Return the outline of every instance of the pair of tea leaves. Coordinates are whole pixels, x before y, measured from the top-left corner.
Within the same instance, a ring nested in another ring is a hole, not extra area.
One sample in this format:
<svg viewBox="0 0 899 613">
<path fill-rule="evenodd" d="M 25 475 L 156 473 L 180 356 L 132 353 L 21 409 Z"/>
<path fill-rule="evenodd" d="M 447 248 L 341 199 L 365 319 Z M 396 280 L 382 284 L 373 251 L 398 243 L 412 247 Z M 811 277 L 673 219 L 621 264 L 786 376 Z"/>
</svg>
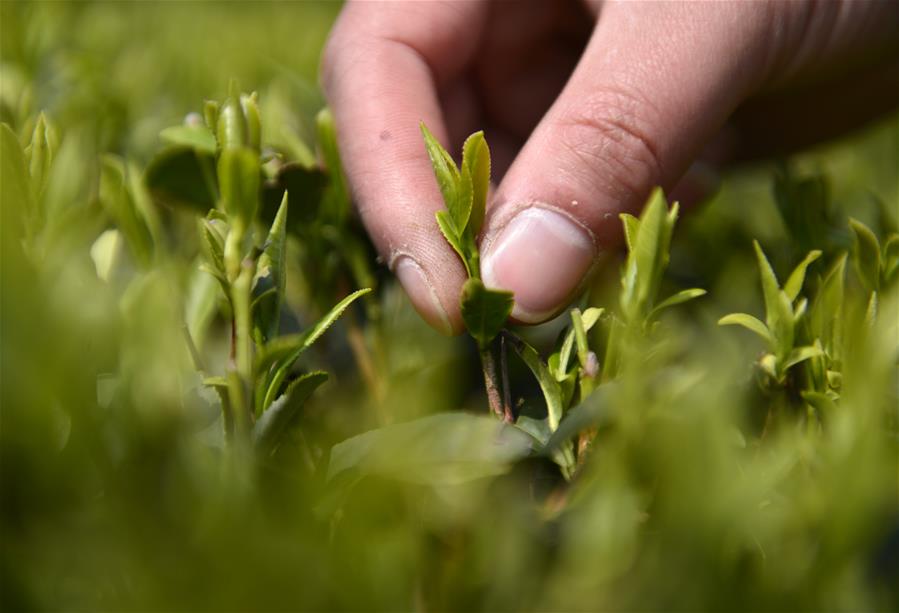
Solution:
<svg viewBox="0 0 899 613">
<path fill-rule="evenodd" d="M 514 302 L 510 292 L 487 288 L 480 279 L 480 262 L 477 239 L 484 222 L 490 177 L 490 152 L 482 131 L 478 131 L 467 138 L 464 144 L 461 166 L 457 164 L 422 122 L 421 128 L 425 144 L 446 209 L 436 212 L 437 223 L 446 240 L 459 256 L 469 277 L 463 287 L 461 297 L 461 315 L 466 328 L 482 350 L 497 336 L 511 313 Z"/>
</svg>

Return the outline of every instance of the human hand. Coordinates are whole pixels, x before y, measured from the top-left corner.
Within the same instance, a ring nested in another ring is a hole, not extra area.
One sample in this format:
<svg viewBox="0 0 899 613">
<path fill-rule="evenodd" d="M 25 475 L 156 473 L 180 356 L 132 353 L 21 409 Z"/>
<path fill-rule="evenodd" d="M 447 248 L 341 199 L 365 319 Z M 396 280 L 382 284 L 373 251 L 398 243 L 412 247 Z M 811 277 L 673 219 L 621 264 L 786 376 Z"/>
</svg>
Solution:
<svg viewBox="0 0 899 613">
<path fill-rule="evenodd" d="M 427 322 L 447 333 L 462 330 L 458 296 L 466 275 L 461 263 L 441 235 L 433 216 L 443 205 L 419 131 L 422 119 L 450 151 L 458 151 L 466 134 L 483 127 L 494 156 L 494 179 L 501 179 L 491 201 L 481 239 L 482 276 L 486 284 L 515 292 L 514 319 L 531 324 L 550 318 L 574 296 L 600 252 L 620 242 L 619 212 L 636 212 L 656 184 L 690 199 L 708 188 L 708 172 L 694 162 L 699 156 L 712 164 L 796 149 L 853 127 L 897 105 L 899 6 L 890 1 L 770 2 L 564 2 L 560 0 L 525 0 L 518 2 L 349 2 L 334 27 L 323 57 L 323 85 L 335 116 L 345 167 L 362 218 L 374 242 Z"/>
</svg>

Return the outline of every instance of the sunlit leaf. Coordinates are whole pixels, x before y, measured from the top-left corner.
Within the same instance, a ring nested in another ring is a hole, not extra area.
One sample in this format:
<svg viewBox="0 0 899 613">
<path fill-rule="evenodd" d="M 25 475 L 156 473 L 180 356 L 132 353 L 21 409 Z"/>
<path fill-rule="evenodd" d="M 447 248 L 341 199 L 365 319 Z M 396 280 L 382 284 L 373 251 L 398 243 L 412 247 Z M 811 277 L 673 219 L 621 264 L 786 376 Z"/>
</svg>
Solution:
<svg viewBox="0 0 899 613">
<path fill-rule="evenodd" d="M 462 165 L 467 168 L 471 178 L 472 190 L 472 201 L 469 219 L 469 224 L 472 235 L 478 235 L 484 220 L 491 168 L 490 152 L 482 131 L 478 131 L 467 138 L 463 146 L 463 152 Z"/>
<path fill-rule="evenodd" d="M 739 325 L 753 332 L 762 338 L 773 348 L 773 340 L 769 331 L 765 324 L 756 318 L 748 314 L 742 313 L 734 313 L 722 317 L 718 322 L 719 325 Z"/>
<path fill-rule="evenodd" d="M 822 252 L 818 250 L 812 250 L 794 270 L 789 277 L 783 288 L 789 299 L 792 301 L 796 300 L 801 290 L 805 280 L 806 272 L 809 266 L 820 257 Z"/>
</svg>

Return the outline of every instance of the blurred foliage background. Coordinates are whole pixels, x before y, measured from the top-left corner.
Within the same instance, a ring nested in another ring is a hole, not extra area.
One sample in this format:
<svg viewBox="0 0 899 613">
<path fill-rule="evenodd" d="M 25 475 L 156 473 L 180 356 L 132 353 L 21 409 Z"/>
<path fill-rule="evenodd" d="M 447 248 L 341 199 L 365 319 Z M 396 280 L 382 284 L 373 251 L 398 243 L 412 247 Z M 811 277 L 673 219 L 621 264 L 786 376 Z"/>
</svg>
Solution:
<svg viewBox="0 0 899 613">
<path fill-rule="evenodd" d="M 810 288 L 854 243 L 847 216 L 862 220 L 883 240 L 899 223 L 899 116 L 894 115 L 838 144 L 731 173 L 714 199 L 683 219 L 674 236 L 665 292 L 701 286 L 709 295 L 663 317 L 657 339 L 638 350 L 614 400 L 617 419 L 601 428 L 589 461 L 569 485 L 544 457 L 506 462 L 480 479 L 459 479 L 458 466 L 428 468 L 454 453 L 450 434 L 436 429 L 390 443 L 389 459 L 348 479 L 328 474 L 332 446 L 368 430 L 448 411 L 487 412 L 474 348 L 467 338 L 443 339 L 422 323 L 374 257 L 352 218 L 340 225 L 315 205 L 325 197 L 316 182 L 296 196 L 310 223 L 291 229 L 285 331 L 300 329 L 357 286 L 376 287 L 301 361 L 302 370 L 326 369 L 332 378 L 306 403 L 287 443 L 264 463 L 238 462 L 220 443 L 215 394 L 203 386 L 184 332 L 186 326 L 210 372 L 219 372 L 227 357 L 227 332 L 213 283 L 197 270 L 196 212 L 151 202 L 157 253 L 149 266 L 123 247 L 106 266 L 97 239 L 121 223 L 102 201 L 102 154 L 117 154 L 138 178 L 162 147 L 158 132 L 225 95 L 230 77 L 259 92 L 264 139 L 287 159 L 308 164 L 325 156 L 314 119 L 324 103 L 315 83 L 319 52 L 340 5 L 311 2 L 30 2 L 0 1 L 0 117 L 26 146 L 43 110 L 57 149 L 42 198 L 46 217 L 41 235 L 22 238 L 22 210 L 4 160 L 0 276 L 0 402 L 0 602 L 5 610 L 896 610 L 899 567 L 899 434 L 896 288 L 882 287 L 877 319 L 864 324 L 865 289 L 850 273 L 844 321 L 851 341 L 844 358 L 840 404 L 816 429 L 794 414 L 772 429 L 759 426 L 770 399 L 756 381 L 761 341 L 740 330 L 715 325 L 726 312 L 764 312 L 751 239 L 759 239 L 781 279 L 812 248 L 825 253 L 810 271 Z M 588 295 L 590 305 L 615 307 L 620 259 L 611 256 Z M 512 363 L 512 378 L 525 412 L 542 401 L 523 365 Z M 520 332 L 545 351 L 564 321 Z M 332 167 L 325 180 L 334 186 L 341 179 Z"/>
</svg>

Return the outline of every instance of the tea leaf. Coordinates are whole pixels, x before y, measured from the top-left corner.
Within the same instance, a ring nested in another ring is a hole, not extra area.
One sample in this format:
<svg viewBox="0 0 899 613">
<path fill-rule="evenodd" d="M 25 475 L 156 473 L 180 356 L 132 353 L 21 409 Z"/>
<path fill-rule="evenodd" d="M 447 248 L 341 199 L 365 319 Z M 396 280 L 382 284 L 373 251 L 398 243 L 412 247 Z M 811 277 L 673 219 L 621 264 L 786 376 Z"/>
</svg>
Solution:
<svg viewBox="0 0 899 613">
<path fill-rule="evenodd" d="M 471 178 L 472 190 L 472 198 L 471 211 L 469 217 L 469 226 L 471 230 L 471 234 L 475 236 L 479 233 L 484 221 L 486 202 L 489 186 L 491 167 L 490 152 L 482 131 L 478 131 L 467 138 L 463 146 L 463 153 L 462 164 L 468 171 Z"/>
<path fill-rule="evenodd" d="M 420 126 L 424 139 L 427 152 L 430 159 L 439 188 L 448 211 L 454 222 L 462 217 L 458 209 L 460 205 L 460 189 L 461 175 L 452 158 L 422 122 Z M 466 220 L 469 215 L 465 215 Z"/>
<path fill-rule="evenodd" d="M 153 253 L 152 238 L 148 228 L 138 211 L 131 194 L 127 187 L 124 163 L 119 159 L 109 154 L 101 157 L 101 166 L 99 190 L 99 198 L 103 207 L 122 232 L 132 253 L 139 264 L 143 266 L 149 266 Z"/>
<path fill-rule="evenodd" d="M 631 251 L 635 248 L 636 240 L 640 226 L 640 222 L 638 218 L 628 213 L 622 213 L 619 216 L 623 223 L 626 242 L 628 250 Z"/>
<path fill-rule="evenodd" d="M 279 368 L 285 366 L 284 360 L 292 357 L 286 365 L 288 368 L 300 353 L 314 343 L 343 313 L 353 301 L 370 292 L 371 288 L 365 288 L 356 291 L 346 297 L 339 302 L 322 318 L 311 327 L 302 333 L 277 337 L 263 347 L 257 359 L 256 372 L 262 372 L 274 363 L 279 362 Z"/>
<path fill-rule="evenodd" d="M 553 376 L 534 348 L 520 338 L 512 335 L 506 335 L 512 346 L 537 379 L 546 402 L 549 428 L 554 431 L 558 428 L 564 408 L 562 401 L 562 394 L 559 382 Z"/>
<path fill-rule="evenodd" d="M 782 370 L 786 370 L 800 363 L 809 359 L 823 355 L 823 351 L 820 346 L 816 345 L 814 346 L 805 346 L 796 348 L 791 351 L 787 359 L 782 366 Z"/>
<path fill-rule="evenodd" d="M 218 172 L 221 194 L 221 206 L 223 211 L 236 222 L 241 221 L 246 228 L 254 219 L 259 201 L 260 175 L 259 156 L 255 151 L 247 147 L 226 147 L 221 153 L 218 163 Z"/>
<path fill-rule="evenodd" d="M 762 249 L 757 241 L 753 241 L 759 268 L 766 310 L 766 324 L 773 341 L 773 348 L 780 359 L 784 359 L 792 348 L 794 329 L 794 316 L 790 299 L 780 288 L 775 274 Z"/>
<path fill-rule="evenodd" d="M 849 218 L 849 224 L 855 236 L 853 253 L 855 265 L 860 279 L 868 291 L 877 291 L 879 287 L 881 263 L 881 251 L 878 239 L 872 231 L 866 225 L 855 219 Z"/>
<path fill-rule="evenodd" d="M 479 279 L 470 278 L 463 284 L 461 299 L 461 312 L 463 321 L 468 331 L 482 349 L 487 347 L 489 343 L 499 332 L 505 324 L 512 310 L 514 304 L 512 292 L 488 289 Z"/>
<path fill-rule="evenodd" d="M 258 329 L 261 333 L 261 337 L 265 342 L 277 334 L 286 281 L 285 257 L 286 227 L 288 212 L 288 195 L 286 191 L 282 201 L 257 264 L 256 278 L 254 282 L 254 293 L 257 293 L 258 306 L 254 310 L 254 315 Z"/>
<path fill-rule="evenodd" d="M 253 429 L 253 438 L 256 448 L 265 455 L 275 450 L 283 437 L 300 412 L 305 402 L 319 386 L 323 384 L 328 378 L 328 373 L 317 371 L 303 375 L 289 384 L 284 393 L 268 407 L 256 422 Z"/>
<path fill-rule="evenodd" d="M 748 314 L 742 313 L 734 313 L 722 317 L 718 322 L 719 325 L 739 325 L 753 332 L 761 337 L 767 342 L 770 347 L 774 348 L 774 341 L 767 327 L 758 319 Z"/>
<path fill-rule="evenodd" d="M 212 155 L 188 146 L 174 146 L 162 150 L 154 156 L 144 173 L 144 181 L 153 199 L 160 205 L 192 208 L 203 216 L 214 206 L 218 197 L 218 188 L 215 172 L 215 159 Z"/>
<path fill-rule="evenodd" d="M 366 432 L 332 447 L 327 477 L 329 481 L 348 471 L 354 471 L 360 475 L 374 475 L 427 485 L 459 483 L 504 474 L 512 463 L 530 455 L 533 445 L 531 436 L 517 428 L 500 422 L 491 417 L 461 413 L 443 413 Z"/>
<path fill-rule="evenodd" d="M 211 130 L 205 126 L 201 125 L 192 126 L 182 125 L 168 127 L 160 132 L 160 138 L 170 144 L 189 147 L 204 154 L 215 155 L 217 145 L 215 136 Z"/>
<path fill-rule="evenodd" d="M 460 238 L 452 218 L 448 211 L 444 210 L 440 210 L 435 214 L 438 225 L 444 237 L 450 245 L 459 256 L 466 269 L 468 275 L 471 276 L 472 272 Z"/>
<path fill-rule="evenodd" d="M 784 286 L 784 291 L 792 302 L 798 297 L 804 283 L 807 269 L 809 265 L 815 261 L 821 256 L 822 252 L 818 250 L 814 250 L 809 253 L 798 266 L 794 269 Z"/>
<path fill-rule="evenodd" d="M 891 234 L 887 239 L 883 247 L 882 270 L 882 275 L 884 283 L 890 285 L 899 272 L 899 234 Z"/>
<path fill-rule="evenodd" d="M 670 296 L 654 307 L 647 319 L 653 319 L 664 309 L 689 301 L 707 294 L 706 290 L 698 288 L 691 288 L 676 293 Z"/>
<path fill-rule="evenodd" d="M 23 221 L 34 215 L 34 204 L 29 177 L 22 148 L 18 139 L 6 123 L 2 123 L 0 127 L 0 205 L 2 209 L 3 224 L 13 224 L 13 232 L 15 236 L 20 235 L 23 229 Z"/>
<path fill-rule="evenodd" d="M 567 412 L 564 418 L 545 445 L 541 450 L 541 454 L 547 454 L 560 449 L 580 432 L 588 428 L 601 426 L 610 422 L 613 415 L 611 397 L 617 389 L 617 384 L 609 383 L 600 386 L 590 395 L 579 404 Z"/>
</svg>

